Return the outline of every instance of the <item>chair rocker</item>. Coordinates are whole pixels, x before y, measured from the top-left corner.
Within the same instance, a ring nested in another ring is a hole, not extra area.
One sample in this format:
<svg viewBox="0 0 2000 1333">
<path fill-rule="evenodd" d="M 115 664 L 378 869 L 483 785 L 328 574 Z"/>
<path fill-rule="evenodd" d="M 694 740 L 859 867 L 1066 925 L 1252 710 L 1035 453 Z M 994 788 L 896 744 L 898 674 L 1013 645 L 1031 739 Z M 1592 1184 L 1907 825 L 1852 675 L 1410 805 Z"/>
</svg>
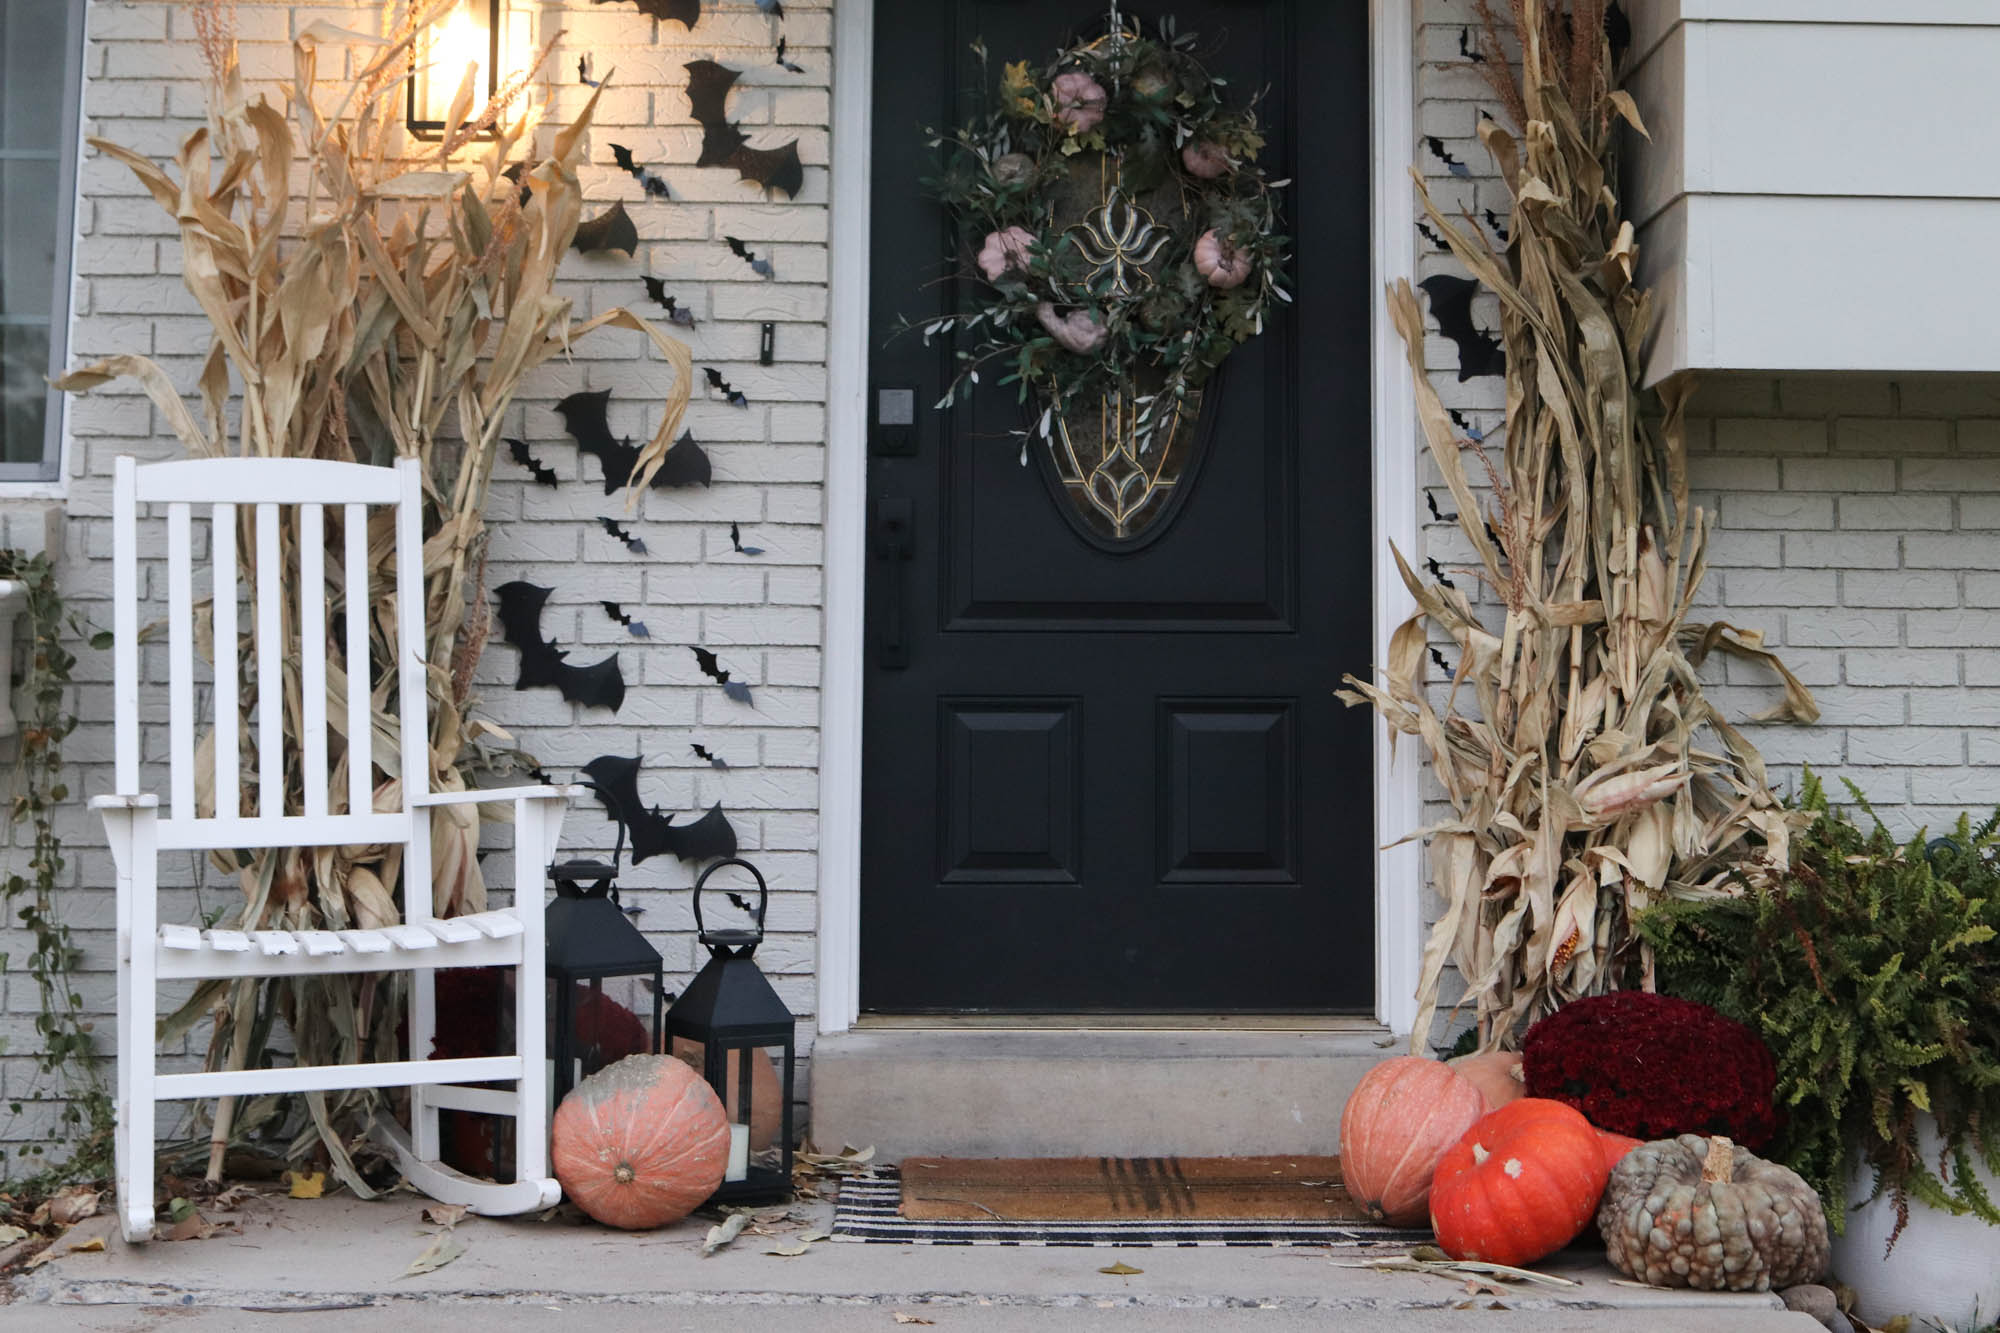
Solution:
<svg viewBox="0 0 2000 1333">
<path fill-rule="evenodd" d="M 122 1230 L 129 1241 L 149 1240 L 154 1228 L 155 1105 L 160 1101 L 363 1088 L 410 1088 L 410 1131 L 379 1115 L 375 1127 L 410 1184 L 439 1200 L 495 1216 L 535 1210 L 561 1197 L 548 1167 L 543 885 L 571 789 L 544 786 L 432 793 L 429 772 L 419 464 L 406 458 L 392 468 L 314 460 L 229 458 L 139 465 L 119 457 L 114 486 L 115 794 L 95 797 L 116 866 L 118 1026 L 115 1167 Z M 392 1062 L 156 1074 L 157 987 L 164 981 L 362 972 L 410 972 L 409 1059 Z M 403 922 L 380 929 L 207 929 L 158 921 L 158 865 L 171 851 L 402 844 Z M 344 736 L 372 736 L 369 641 L 369 588 L 369 508 L 393 510 L 402 794 L 400 809 L 375 810 L 373 764 L 349 764 L 344 813 L 329 809 L 327 510 L 337 506 L 343 535 L 344 667 Z M 430 810 L 443 805 L 505 801 L 515 806 L 515 887 L 512 907 L 443 920 L 432 915 Z M 515 1055 L 426 1061 L 435 1025 L 435 968 L 514 966 Z M 165 509 L 167 803 L 142 787 L 140 767 L 142 713 L 140 507 Z M 253 814 L 246 813 L 239 754 L 238 523 L 253 540 L 255 585 L 248 602 L 255 644 L 256 756 L 282 756 L 286 661 L 298 672 L 304 733 L 299 740 L 301 809 L 288 811 L 282 762 L 257 762 Z M 214 658 L 213 812 L 198 810 L 196 718 L 194 532 L 197 508 L 209 526 Z M 514 1183 L 504 1185 L 463 1175 L 437 1162 L 441 1108 L 511 1116 L 515 1119 Z M 297 568 L 282 563 L 281 508 L 296 507 Z M 295 579 L 302 622 L 287 635 L 280 588 Z M 462 1086 L 512 1080 L 513 1091 Z"/>
</svg>

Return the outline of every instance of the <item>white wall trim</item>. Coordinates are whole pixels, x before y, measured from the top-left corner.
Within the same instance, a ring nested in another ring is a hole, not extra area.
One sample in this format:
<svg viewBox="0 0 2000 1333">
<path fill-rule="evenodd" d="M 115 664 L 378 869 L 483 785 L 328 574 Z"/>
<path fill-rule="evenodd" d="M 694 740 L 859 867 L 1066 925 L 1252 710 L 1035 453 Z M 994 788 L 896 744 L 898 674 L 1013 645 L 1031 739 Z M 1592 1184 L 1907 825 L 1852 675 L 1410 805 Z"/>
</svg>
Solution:
<svg viewBox="0 0 2000 1333">
<path fill-rule="evenodd" d="M 865 650 L 866 505 L 871 253 L 870 150 L 872 135 L 874 0 L 839 0 L 834 9 L 830 213 L 830 309 L 824 540 L 825 615 L 820 744 L 817 979 L 819 1031 L 846 1032 L 859 1015 L 862 722 Z"/>
<path fill-rule="evenodd" d="M 822 1035 L 847 1031 L 859 1016 L 861 813 L 870 232 L 870 166 L 874 0 L 839 0 L 835 7 L 831 172 L 831 299 L 825 543 L 825 646 L 821 709 L 818 1024 Z M 1372 0 L 1371 118 L 1374 206 L 1374 289 L 1415 271 L 1414 201 L 1407 174 L 1415 143 L 1415 0 Z M 1408 612 L 1409 599 L 1387 554 L 1387 542 L 1413 552 L 1418 535 L 1415 408 L 1403 351 L 1384 302 L 1374 301 L 1372 378 L 1375 534 L 1374 655 L 1386 662 L 1390 636 Z M 1420 959 L 1421 856 L 1413 844 L 1376 853 L 1376 1017 L 1393 1031 L 1405 1035 L 1415 1019 L 1414 993 Z M 1417 754 L 1409 749 L 1392 765 L 1387 728 L 1376 720 L 1374 829 L 1380 846 L 1416 829 L 1421 815 Z M 1343 664 L 1328 663 L 1329 689 Z"/>
</svg>

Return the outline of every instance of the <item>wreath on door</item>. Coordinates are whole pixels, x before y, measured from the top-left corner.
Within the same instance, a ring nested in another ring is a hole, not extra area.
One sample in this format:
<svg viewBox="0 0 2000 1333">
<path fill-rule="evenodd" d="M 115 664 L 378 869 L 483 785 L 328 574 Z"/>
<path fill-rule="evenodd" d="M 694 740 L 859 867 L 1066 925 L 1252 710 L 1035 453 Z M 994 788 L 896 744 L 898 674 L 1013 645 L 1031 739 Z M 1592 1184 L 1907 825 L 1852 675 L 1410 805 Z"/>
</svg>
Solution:
<svg viewBox="0 0 2000 1333">
<path fill-rule="evenodd" d="M 948 133 L 929 132 L 942 167 L 926 185 L 957 225 L 960 273 L 973 295 L 963 310 L 923 324 L 924 337 L 958 334 L 957 371 L 938 407 L 964 400 L 984 377 L 1012 386 L 1035 413 L 1024 435 L 1056 444 L 1066 416 L 1113 402 L 1141 469 L 1182 420 L 1198 415 L 1199 393 L 1238 345 L 1262 332 L 1274 302 L 1290 302 L 1285 273 L 1288 238 L 1280 234 L 1275 183 L 1256 164 L 1265 143 L 1253 100 L 1232 105 L 1229 84 L 1204 68 L 1194 35 L 1163 18 L 1152 37 L 1114 9 L 1104 35 L 1066 48 L 1036 68 L 1026 61 L 1004 64 L 996 93 L 982 112 Z M 974 43 L 985 88 L 993 87 L 983 43 Z"/>
</svg>

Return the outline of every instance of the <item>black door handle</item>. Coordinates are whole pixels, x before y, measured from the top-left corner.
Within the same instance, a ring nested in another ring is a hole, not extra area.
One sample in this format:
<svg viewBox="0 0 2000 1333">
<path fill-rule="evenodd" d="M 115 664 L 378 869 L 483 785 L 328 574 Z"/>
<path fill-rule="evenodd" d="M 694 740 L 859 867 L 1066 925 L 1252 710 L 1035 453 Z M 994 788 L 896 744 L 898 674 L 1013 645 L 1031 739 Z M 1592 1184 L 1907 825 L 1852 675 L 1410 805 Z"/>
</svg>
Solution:
<svg viewBox="0 0 2000 1333">
<path fill-rule="evenodd" d="M 900 671 L 909 665 L 909 651 L 904 628 L 904 567 L 914 555 L 912 501 L 902 497 L 876 497 L 871 528 L 871 552 L 878 564 L 879 606 L 877 657 L 880 668 Z"/>
</svg>

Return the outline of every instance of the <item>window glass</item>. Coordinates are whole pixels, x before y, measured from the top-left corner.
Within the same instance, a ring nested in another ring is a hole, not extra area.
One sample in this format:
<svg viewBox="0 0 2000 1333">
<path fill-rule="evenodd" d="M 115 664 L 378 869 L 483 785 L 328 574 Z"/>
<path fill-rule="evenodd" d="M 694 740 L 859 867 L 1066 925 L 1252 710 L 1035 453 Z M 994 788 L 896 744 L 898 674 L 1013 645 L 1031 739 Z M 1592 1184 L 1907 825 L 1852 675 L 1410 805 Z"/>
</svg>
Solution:
<svg viewBox="0 0 2000 1333">
<path fill-rule="evenodd" d="M 65 293 L 57 288 L 68 267 L 63 161 L 71 150 L 71 64 L 78 58 L 70 43 L 71 0 L 0 0 L 0 395 L 0 464 L 41 465 L 48 454 L 50 394 L 43 377 L 51 372 Z"/>
</svg>

